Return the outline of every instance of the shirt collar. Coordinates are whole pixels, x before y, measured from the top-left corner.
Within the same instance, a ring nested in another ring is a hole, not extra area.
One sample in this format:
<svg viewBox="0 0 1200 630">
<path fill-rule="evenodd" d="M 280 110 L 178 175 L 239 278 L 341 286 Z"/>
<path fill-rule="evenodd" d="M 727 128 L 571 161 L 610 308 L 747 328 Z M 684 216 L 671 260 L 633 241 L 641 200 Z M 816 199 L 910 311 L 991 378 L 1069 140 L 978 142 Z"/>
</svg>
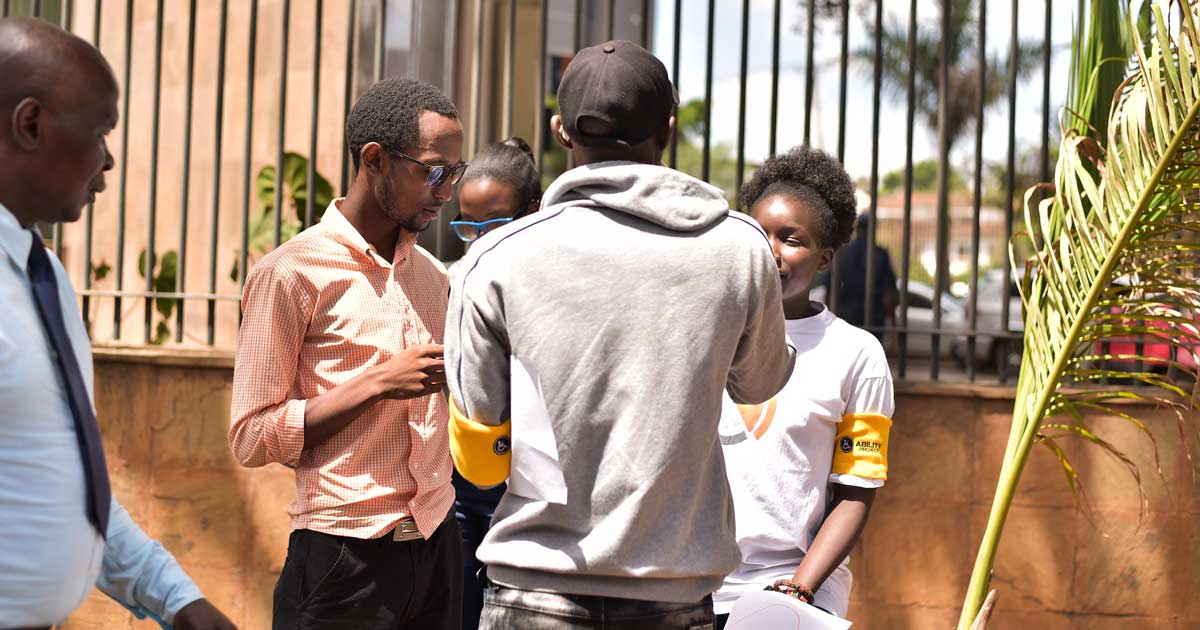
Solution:
<svg viewBox="0 0 1200 630">
<path fill-rule="evenodd" d="M 394 257 L 392 261 L 386 261 L 342 214 L 339 208 L 344 198 L 337 198 L 330 203 L 321 219 L 321 225 L 332 235 L 356 251 L 366 254 L 373 261 L 385 268 L 397 265 L 406 259 L 416 241 L 416 236 L 407 230 L 401 230 Z"/>
<path fill-rule="evenodd" d="M 0 247 L 13 261 L 20 270 L 25 274 L 33 240 L 33 231 L 22 227 L 15 216 L 4 205 L 0 203 Z"/>
</svg>

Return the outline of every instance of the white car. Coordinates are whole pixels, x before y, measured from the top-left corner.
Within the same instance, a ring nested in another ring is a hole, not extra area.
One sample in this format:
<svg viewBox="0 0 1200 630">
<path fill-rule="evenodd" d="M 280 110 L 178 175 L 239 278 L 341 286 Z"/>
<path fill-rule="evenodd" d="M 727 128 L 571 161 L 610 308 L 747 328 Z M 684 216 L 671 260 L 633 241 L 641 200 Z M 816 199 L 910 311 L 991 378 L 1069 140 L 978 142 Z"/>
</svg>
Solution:
<svg viewBox="0 0 1200 630">
<path fill-rule="evenodd" d="M 910 280 L 908 284 L 906 353 L 908 357 L 929 358 L 932 354 L 934 288 L 924 283 Z M 955 341 L 964 329 L 963 319 L 963 308 L 959 301 L 949 293 L 944 293 L 941 297 L 941 321 L 939 347 L 939 355 L 943 357 L 953 357 Z M 883 341 L 889 355 L 898 352 L 898 335 L 894 332 L 888 332 Z M 818 286 L 811 291 L 810 298 L 815 301 L 825 303 L 826 287 Z M 889 317 L 888 326 L 899 326 L 899 321 L 892 322 Z"/>
<path fill-rule="evenodd" d="M 1011 371 L 1018 369 L 1023 345 L 1021 340 L 987 333 L 1000 333 L 1021 334 L 1024 328 L 1022 305 L 1016 281 L 1008 279 L 1011 273 L 1008 268 L 989 270 L 980 276 L 978 283 L 978 310 L 976 326 L 977 332 L 975 354 L 977 365 L 998 368 L 1003 361 Z M 969 360 L 967 336 L 959 336 L 955 341 L 955 354 L 965 362 Z M 971 301 L 968 295 L 962 302 L 962 318 L 964 330 L 969 329 L 971 317 Z M 1006 281 L 1008 286 L 1008 315 L 1007 326 L 1002 322 L 1005 286 Z"/>
<path fill-rule="evenodd" d="M 931 357 L 934 326 L 934 314 L 933 307 L 936 290 L 925 283 L 910 280 L 908 284 L 907 297 L 907 322 L 906 351 L 908 357 Z M 943 357 L 952 356 L 954 343 L 964 329 L 962 304 L 948 292 L 943 292 L 940 299 L 941 311 L 939 350 L 939 355 Z M 899 324 L 899 313 L 897 313 L 897 327 Z"/>
</svg>

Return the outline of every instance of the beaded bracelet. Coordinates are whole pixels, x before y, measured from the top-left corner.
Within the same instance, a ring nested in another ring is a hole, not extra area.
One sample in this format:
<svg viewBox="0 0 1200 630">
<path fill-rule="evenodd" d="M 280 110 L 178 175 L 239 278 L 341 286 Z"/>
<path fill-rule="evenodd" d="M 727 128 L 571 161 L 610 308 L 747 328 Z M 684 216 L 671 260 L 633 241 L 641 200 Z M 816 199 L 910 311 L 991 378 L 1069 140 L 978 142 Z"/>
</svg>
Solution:
<svg viewBox="0 0 1200 630">
<path fill-rule="evenodd" d="M 777 592 L 798 599 L 807 604 L 813 604 L 815 598 L 812 590 L 803 585 L 795 583 L 789 580 L 777 580 L 772 585 L 767 587 L 765 590 Z"/>
</svg>

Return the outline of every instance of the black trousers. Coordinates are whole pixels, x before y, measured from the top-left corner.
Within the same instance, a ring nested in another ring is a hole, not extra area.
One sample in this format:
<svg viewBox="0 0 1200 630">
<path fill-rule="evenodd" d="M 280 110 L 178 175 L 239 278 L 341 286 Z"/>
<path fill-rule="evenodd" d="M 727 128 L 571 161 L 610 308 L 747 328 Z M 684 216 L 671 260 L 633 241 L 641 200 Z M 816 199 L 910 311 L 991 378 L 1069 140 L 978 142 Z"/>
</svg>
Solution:
<svg viewBox="0 0 1200 630">
<path fill-rule="evenodd" d="M 366 540 L 331 535 L 308 530 L 296 530 L 290 535 L 287 558 L 274 592 L 273 630 L 460 630 L 462 603 L 462 544 L 459 526 L 452 511 L 428 540 L 393 541 L 391 532 L 378 539 Z"/>
</svg>

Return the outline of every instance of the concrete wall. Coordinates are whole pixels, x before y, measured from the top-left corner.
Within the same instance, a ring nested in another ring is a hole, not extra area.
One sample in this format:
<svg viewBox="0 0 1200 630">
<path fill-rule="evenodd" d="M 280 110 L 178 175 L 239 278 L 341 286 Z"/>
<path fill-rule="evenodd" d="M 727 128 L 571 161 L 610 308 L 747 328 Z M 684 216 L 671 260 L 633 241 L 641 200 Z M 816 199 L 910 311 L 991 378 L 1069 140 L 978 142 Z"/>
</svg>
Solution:
<svg viewBox="0 0 1200 630">
<path fill-rule="evenodd" d="M 1200 496 L 1173 413 L 1137 408 L 1157 437 L 1162 471 L 1156 473 L 1152 448 L 1137 429 L 1115 418 L 1094 418 L 1092 428 L 1127 452 L 1140 465 L 1146 504 L 1140 519 L 1137 487 L 1121 464 L 1094 448 L 1067 441 L 1063 446 L 1084 476 L 1092 521 L 1077 509 L 1056 461 L 1046 449 L 1035 450 L 1010 517 L 993 583 L 1001 592 L 999 610 L 989 629 L 1083 630 L 1200 629 L 1200 531 L 1194 526 L 1200 513 Z M 232 375 L 229 356 L 204 354 L 161 356 L 142 350 L 97 352 L 97 403 L 116 493 L 145 529 L 172 550 L 209 597 L 245 630 L 269 629 L 272 591 L 285 554 L 289 526 L 285 508 L 293 494 L 292 472 L 279 466 L 243 470 L 231 459 L 225 442 Z M 881 493 L 863 540 L 853 557 L 855 581 L 851 614 L 857 628 L 894 630 L 952 628 L 986 518 L 1007 433 L 1012 402 L 1007 391 L 957 386 L 901 385 L 891 453 L 892 480 Z M 68 630 L 155 628 L 149 621 L 136 622 L 117 605 L 96 592 L 65 626 Z M 1195 450 L 1194 428 L 1187 443 Z"/>
</svg>

